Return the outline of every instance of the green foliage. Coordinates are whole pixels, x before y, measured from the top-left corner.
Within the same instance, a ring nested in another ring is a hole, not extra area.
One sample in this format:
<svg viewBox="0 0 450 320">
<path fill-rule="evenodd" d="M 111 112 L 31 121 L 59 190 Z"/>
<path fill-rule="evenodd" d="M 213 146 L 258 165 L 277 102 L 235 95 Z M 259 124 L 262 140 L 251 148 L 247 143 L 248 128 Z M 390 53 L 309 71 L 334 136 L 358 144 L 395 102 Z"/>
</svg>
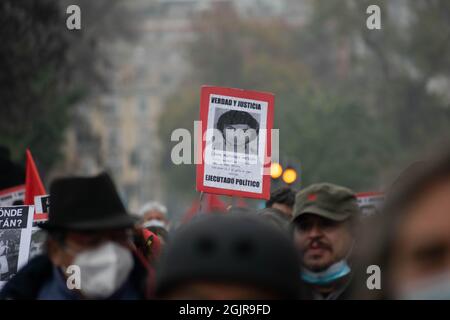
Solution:
<svg viewBox="0 0 450 320">
<path fill-rule="evenodd" d="M 10 148 L 13 160 L 24 163 L 26 147 L 31 149 L 41 173 L 44 177 L 61 157 L 60 149 L 64 139 L 64 131 L 69 124 L 71 107 L 82 98 L 96 91 L 105 89 L 108 83 L 106 75 L 100 71 L 108 64 L 107 55 L 98 44 L 106 40 L 110 41 L 116 38 L 125 36 L 130 39 L 129 28 L 123 25 L 126 20 L 128 24 L 127 11 L 122 7 L 117 7 L 117 0 L 100 0 L 96 1 L 86 0 L 29 0 L 25 1 L 3 0 L 0 3 L 0 18 L 1 23 L 0 34 L 1 43 L 0 50 L 0 144 Z M 71 4 L 78 4 L 82 12 L 82 29 L 78 31 L 69 31 L 66 26 L 66 7 Z"/>
<path fill-rule="evenodd" d="M 191 132 L 191 137 L 194 137 L 193 122 L 199 118 L 199 87 L 194 85 L 185 84 L 180 90 L 169 99 L 163 113 L 162 118 L 164 120 L 163 125 L 159 127 L 162 141 L 171 141 L 171 135 L 173 131 L 178 128 L 185 128 Z M 186 196 L 187 197 L 192 196 L 195 192 L 193 187 L 195 184 L 195 169 L 194 165 L 173 165 L 171 158 L 171 149 L 179 142 L 175 141 L 164 145 L 167 147 L 163 150 L 162 169 L 166 174 L 170 192 L 178 192 L 180 197 Z M 191 142 L 191 159 L 193 159 L 194 152 L 193 147 L 193 139 Z"/>
<path fill-rule="evenodd" d="M 348 186 L 358 190 L 364 190 L 377 187 L 377 174 L 390 159 L 393 148 L 391 141 L 389 142 L 387 129 L 375 118 L 367 114 L 361 106 L 339 98 L 317 92 L 312 92 L 299 95 L 288 102 L 282 101 L 281 105 L 286 106 L 277 114 L 276 123 L 280 130 L 280 153 L 295 163 L 300 163 L 302 171 L 303 185 L 319 182 L 331 182 Z"/>
<path fill-rule="evenodd" d="M 280 155 L 301 166 L 303 184 L 326 181 L 342 184 L 358 190 L 368 190 L 378 187 L 384 174 L 392 167 L 404 167 L 414 160 L 415 155 L 432 141 L 450 135 L 450 109 L 445 94 L 428 90 L 430 81 L 438 77 L 448 78 L 450 63 L 450 3 L 445 0 L 405 2 L 387 1 L 322 0 L 311 2 L 314 10 L 306 25 L 296 28 L 275 19 L 261 21 L 241 18 L 233 11 L 211 12 L 195 20 L 197 29 L 202 31 L 187 48 L 193 72 L 188 76 L 189 83 L 169 101 L 162 118 L 171 119 L 164 128 L 163 140 L 176 127 L 192 128 L 192 121 L 198 118 L 198 103 L 199 89 L 202 84 L 220 85 L 275 92 L 275 128 L 280 128 Z M 170 164 L 170 157 L 166 157 L 164 171 L 168 177 L 182 177 L 182 182 L 168 185 L 182 193 L 188 193 L 194 183 L 194 166 L 174 166 Z M 380 5 L 382 13 L 382 30 L 371 31 L 366 28 L 366 8 L 371 4 Z M 172 145 L 168 145 L 166 152 L 169 156 Z"/>
<path fill-rule="evenodd" d="M 62 13 L 55 1 L 2 1 L 0 5 L 0 20 L 4 21 L 1 32 L 2 45 L 0 51 L 1 72 L 0 77 L 1 114 L 0 121 L 0 143 L 10 148 L 14 160 L 23 160 L 25 148 L 30 147 L 37 157 L 42 168 L 49 168 L 57 158 L 59 145 L 57 140 L 61 140 L 61 132 L 66 123 L 67 111 L 67 100 L 63 91 L 64 66 L 67 62 L 65 55 L 69 41 L 61 30 L 65 22 Z"/>
</svg>

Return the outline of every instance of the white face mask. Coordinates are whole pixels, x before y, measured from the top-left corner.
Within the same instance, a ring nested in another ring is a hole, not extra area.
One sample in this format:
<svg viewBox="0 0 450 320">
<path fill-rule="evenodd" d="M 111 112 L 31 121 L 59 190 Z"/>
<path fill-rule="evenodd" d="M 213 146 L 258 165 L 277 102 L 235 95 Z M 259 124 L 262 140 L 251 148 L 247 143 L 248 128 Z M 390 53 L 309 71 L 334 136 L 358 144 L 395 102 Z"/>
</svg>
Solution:
<svg viewBox="0 0 450 320">
<path fill-rule="evenodd" d="M 143 227 L 145 228 L 152 227 L 157 227 L 167 229 L 167 224 L 165 222 L 158 219 L 152 219 L 143 223 Z"/>
<path fill-rule="evenodd" d="M 133 257 L 131 252 L 122 246 L 110 241 L 109 241 L 91 250 L 86 250 L 76 255 L 75 259 L 73 264 L 80 268 L 80 290 L 86 298 L 105 298 L 109 297 L 119 289 L 126 281 L 134 265 Z"/>
</svg>

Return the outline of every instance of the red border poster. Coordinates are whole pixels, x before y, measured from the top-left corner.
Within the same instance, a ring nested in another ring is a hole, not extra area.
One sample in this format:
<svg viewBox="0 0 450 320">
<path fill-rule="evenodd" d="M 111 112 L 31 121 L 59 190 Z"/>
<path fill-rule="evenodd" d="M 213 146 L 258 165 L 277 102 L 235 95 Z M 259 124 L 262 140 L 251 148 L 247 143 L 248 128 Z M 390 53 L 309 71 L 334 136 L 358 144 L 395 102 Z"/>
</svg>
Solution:
<svg viewBox="0 0 450 320">
<path fill-rule="evenodd" d="M 23 204 L 25 193 L 25 185 L 18 185 L 20 186 L 16 186 L 1 190 L 0 191 L 0 206 L 11 206 L 13 205 L 15 201 L 19 201 Z"/>
<path fill-rule="evenodd" d="M 49 195 L 43 195 L 41 196 L 36 196 L 34 197 L 35 209 L 34 220 L 37 221 L 46 221 L 48 218 L 49 207 L 50 197 Z"/>
<path fill-rule="evenodd" d="M 271 134 L 273 123 L 274 94 L 269 93 L 231 88 L 204 86 L 201 89 L 200 114 L 201 126 L 196 134 L 197 141 L 201 141 L 197 150 L 197 157 L 200 161 L 197 165 L 196 185 L 198 191 L 232 196 L 269 199 L 270 194 Z"/>
<path fill-rule="evenodd" d="M 385 197 L 384 193 L 380 192 L 362 192 L 356 194 L 357 200 L 363 216 L 369 216 L 377 213 L 381 210 L 382 204 L 385 198 Z"/>
</svg>

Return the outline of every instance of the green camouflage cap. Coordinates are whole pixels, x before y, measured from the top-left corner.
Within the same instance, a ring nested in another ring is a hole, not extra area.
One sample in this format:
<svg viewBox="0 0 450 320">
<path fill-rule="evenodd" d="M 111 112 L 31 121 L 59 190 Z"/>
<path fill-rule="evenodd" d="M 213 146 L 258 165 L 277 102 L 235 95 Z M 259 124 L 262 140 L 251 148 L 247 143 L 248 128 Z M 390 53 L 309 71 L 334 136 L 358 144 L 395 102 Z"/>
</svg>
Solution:
<svg viewBox="0 0 450 320">
<path fill-rule="evenodd" d="M 295 203 L 293 214 L 293 220 L 297 219 L 300 215 L 307 214 L 313 214 L 336 221 L 343 221 L 359 213 L 359 208 L 356 197 L 353 191 L 347 188 L 328 183 L 317 183 L 306 188 L 297 193 Z"/>
</svg>

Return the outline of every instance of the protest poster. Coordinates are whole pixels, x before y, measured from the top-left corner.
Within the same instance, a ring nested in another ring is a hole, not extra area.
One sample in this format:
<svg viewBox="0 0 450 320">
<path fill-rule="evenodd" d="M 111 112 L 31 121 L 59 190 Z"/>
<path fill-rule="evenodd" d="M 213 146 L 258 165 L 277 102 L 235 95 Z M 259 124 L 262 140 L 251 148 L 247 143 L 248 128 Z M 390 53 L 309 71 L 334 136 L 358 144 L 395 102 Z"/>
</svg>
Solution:
<svg viewBox="0 0 450 320">
<path fill-rule="evenodd" d="M 50 204 L 50 196 L 48 195 L 43 195 L 41 196 L 35 196 L 34 199 L 35 211 L 34 216 L 34 220 L 37 221 L 44 221 L 48 219 L 48 215 Z"/>
<path fill-rule="evenodd" d="M 196 151 L 202 160 L 197 165 L 196 187 L 198 191 L 232 196 L 269 199 L 270 193 L 271 132 L 273 120 L 274 95 L 269 93 L 221 87 L 203 86 L 201 90 L 200 116 L 201 128 L 197 134 L 200 149 Z"/>
<path fill-rule="evenodd" d="M 24 203 L 25 193 L 25 185 L 18 185 L 20 186 L 16 186 L 6 189 L 0 190 L 0 207 L 7 206 L 19 205 Z"/>
<path fill-rule="evenodd" d="M 34 208 L 33 206 L 9 206 L 7 207 L 0 207 L 0 288 L 10 279 L 14 276 L 21 267 L 26 264 L 29 258 L 29 254 Z"/>
<path fill-rule="evenodd" d="M 369 216 L 375 214 L 377 214 L 380 210 L 383 203 L 385 197 L 384 193 L 378 192 L 366 192 L 362 193 L 357 193 L 356 195 L 359 207 L 360 207 L 363 216 Z"/>
</svg>

